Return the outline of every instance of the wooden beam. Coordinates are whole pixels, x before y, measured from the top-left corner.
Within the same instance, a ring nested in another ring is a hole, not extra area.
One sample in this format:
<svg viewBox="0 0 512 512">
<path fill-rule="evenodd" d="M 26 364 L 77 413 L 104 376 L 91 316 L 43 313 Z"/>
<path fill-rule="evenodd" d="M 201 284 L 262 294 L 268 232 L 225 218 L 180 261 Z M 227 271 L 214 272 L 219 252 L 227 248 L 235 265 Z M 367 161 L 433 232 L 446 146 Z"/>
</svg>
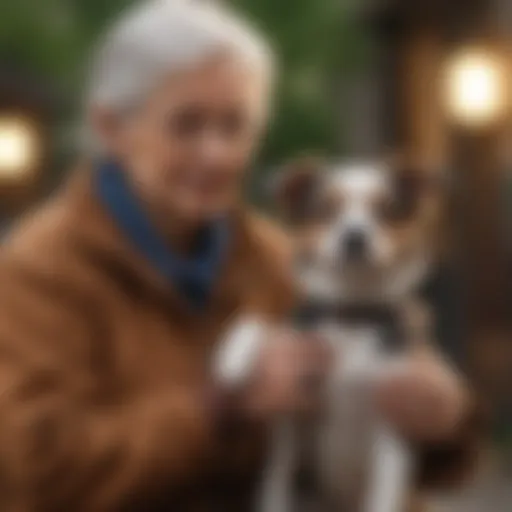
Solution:
<svg viewBox="0 0 512 512">
<path fill-rule="evenodd" d="M 402 68 L 403 95 L 401 112 L 403 119 L 404 149 L 408 152 L 434 168 L 441 168 L 447 159 L 448 128 L 443 115 L 439 77 L 443 59 L 443 45 L 441 34 L 433 29 L 427 28 L 420 30 L 414 30 L 403 47 Z"/>
</svg>

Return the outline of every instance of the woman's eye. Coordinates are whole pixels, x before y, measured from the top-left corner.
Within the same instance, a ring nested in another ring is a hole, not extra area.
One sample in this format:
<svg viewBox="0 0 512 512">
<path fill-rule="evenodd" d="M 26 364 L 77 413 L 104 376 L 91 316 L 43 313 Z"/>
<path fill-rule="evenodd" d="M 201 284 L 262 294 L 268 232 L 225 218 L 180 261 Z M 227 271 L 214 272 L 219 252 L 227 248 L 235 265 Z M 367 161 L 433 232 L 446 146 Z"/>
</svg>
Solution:
<svg viewBox="0 0 512 512">
<path fill-rule="evenodd" d="M 226 114 L 219 120 L 219 128 L 223 135 L 230 138 L 233 137 L 237 137 L 245 133 L 248 129 L 248 123 L 246 117 L 242 113 L 237 111 L 233 111 Z"/>
<path fill-rule="evenodd" d="M 170 117 L 169 128 L 172 133 L 180 137 L 191 137 L 200 134 L 204 129 L 207 123 L 207 117 L 201 109 L 197 108 L 186 108 L 175 113 Z"/>
</svg>

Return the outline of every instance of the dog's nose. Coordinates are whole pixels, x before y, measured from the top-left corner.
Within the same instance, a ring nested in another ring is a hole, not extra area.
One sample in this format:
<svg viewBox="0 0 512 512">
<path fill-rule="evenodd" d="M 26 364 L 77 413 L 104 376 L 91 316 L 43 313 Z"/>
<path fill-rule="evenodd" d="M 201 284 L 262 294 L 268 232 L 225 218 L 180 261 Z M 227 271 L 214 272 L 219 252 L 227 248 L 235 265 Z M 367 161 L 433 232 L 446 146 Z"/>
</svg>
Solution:
<svg viewBox="0 0 512 512">
<path fill-rule="evenodd" d="M 364 231 L 359 229 L 353 229 L 346 234 L 343 239 L 343 250 L 345 254 L 347 259 L 354 260 L 358 260 L 363 259 L 366 255 L 368 248 L 368 240 L 366 235 Z"/>
</svg>

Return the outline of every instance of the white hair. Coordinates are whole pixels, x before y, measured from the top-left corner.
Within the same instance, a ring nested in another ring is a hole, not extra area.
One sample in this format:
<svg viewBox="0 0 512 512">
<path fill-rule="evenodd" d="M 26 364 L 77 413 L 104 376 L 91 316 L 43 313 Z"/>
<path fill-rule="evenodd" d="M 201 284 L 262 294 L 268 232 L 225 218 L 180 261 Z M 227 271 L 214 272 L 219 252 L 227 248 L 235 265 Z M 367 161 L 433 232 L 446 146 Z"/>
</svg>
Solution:
<svg viewBox="0 0 512 512">
<path fill-rule="evenodd" d="M 101 105 L 120 112 L 134 107 L 145 98 L 161 79 L 171 73 L 199 65 L 220 52 L 227 51 L 243 59 L 266 79 L 270 79 L 273 66 L 272 55 L 263 38 L 245 21 L 230 10 L 213 2 L 193 0 L 146 0 L 124 15 L 110 30 L 102 41 L 93 64 L 91 80 L 87 99 L 88 105 Z"/>
</svg>

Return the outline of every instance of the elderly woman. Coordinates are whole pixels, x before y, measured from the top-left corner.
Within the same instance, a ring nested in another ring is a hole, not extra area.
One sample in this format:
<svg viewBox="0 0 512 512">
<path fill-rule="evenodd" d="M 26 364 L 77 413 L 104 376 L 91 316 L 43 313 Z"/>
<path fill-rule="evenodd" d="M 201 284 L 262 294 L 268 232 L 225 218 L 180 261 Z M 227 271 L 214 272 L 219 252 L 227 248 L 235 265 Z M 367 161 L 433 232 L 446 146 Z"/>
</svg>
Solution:
<svg viewBox="0 0 512 512">
<path fill-rule="evenodd" d="M 239 311 L 252 310 L 277 321 L 284 319 L 292 303 L 286 238 L 268 223 L 251 213 L 241 201 L 242 182 L 265 129 L 272 83 L 272 63 L 269 51 L 258 35 L 232 12 L 200 3 L 153 0 L 126 14 L 101 43 L 92 73 L 87 106 L 90 147 L 87 158 L 58 193 L 21 222 L 3 248 L 0 265 L 0 508 L 5 511 L 64 511 L 249 510 L 265 455 L 265 426 L 275 414 L 315 405 L 299 386 L 304 373 L 323 370 L 322 345 L 294 343 L 297 335 L 276 332 L 268 340 L 249 386 L 241 396 L 231 398 L 210 378 L 209 357 L 227 322 Z M 463 464 L 470 445 L 461 430 L 469 413 L 465 392 L 453 374 L 441 364 L 429 358 L 410 362 L 410 372 L 382 384 L 379 394 L 382 412 L 412 440 L 425 448 L 432 476 L 440 478 Z"/>
</svg>

